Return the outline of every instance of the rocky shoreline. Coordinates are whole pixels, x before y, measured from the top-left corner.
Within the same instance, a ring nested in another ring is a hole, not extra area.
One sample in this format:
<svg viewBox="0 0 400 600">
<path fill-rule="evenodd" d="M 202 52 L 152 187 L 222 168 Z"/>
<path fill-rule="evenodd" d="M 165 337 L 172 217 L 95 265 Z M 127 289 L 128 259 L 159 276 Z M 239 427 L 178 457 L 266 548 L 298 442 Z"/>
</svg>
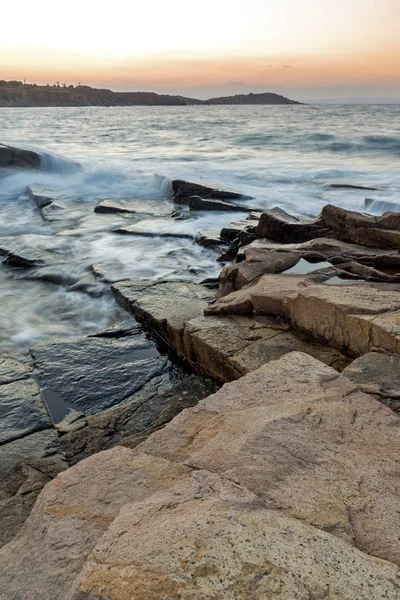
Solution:
<svg viewBox="0 0 400 600">
<path fill-rule="evenodd" d="M 0 600 L 105 600 L 195 598 L 389 600 L 400 598 L 399 464 L 400 362 L 400 214 L 389 211 L 379 218 L 327 205 L 316 219 L 297 218 L 278 209 L 257 212 L 256 201 L 240 194 L 177 179 L 171 186 L 177 213 L 184 216 L 184 210 L 227 211 L 230 206 L 248 209 L 249 218 L 198 237 L 198 243 L 215 249 L 225 263 L 218 280 L 127 280 L 111 277 L 111 290 L 118 304 L 133 317 L 87 338 L 46 340 L 31 347 L 32 363 L 4 357 L 0 363 L 0 405 L 3 417 L 0 432 L 0 596 Z M 21 247 L 21 239 L 2 239 L 0 245 L 7 266 L 28 271 L 51 267 L 51 246 L 36 254 Z M 59 201 L 42 190 L 30 189 L 31 200 L 41 212 Z M 119 213 L 119 204 L 107 202 L 97 210 L 100 214 Z M 95 293 L 98 275 L 94 268 L 86 293 Z"/>
</svg>

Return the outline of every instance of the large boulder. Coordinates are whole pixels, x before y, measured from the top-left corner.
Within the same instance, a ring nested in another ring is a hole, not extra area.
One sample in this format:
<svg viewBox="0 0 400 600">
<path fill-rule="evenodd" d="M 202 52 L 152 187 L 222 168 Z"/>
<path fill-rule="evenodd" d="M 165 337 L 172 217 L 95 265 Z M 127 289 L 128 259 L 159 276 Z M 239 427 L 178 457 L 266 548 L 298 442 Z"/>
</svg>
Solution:
<svg viewBox="0 0 400 600">
<path fill-rule="evenodd" d="M 398 417 L 331 369 L 302 353 L 292 353 L 241 378 L 180 415 L 134 450 L 118 447 L 91 457 L 61 474 L 44 488 L 21 534 L 0 552 L 0 587 L 2 600 L 25 598 L 47 600 L 144 599 L 171 598 L 236 598 L 240 600 L 334 598 L 346 600 L 395 600 L 400 594 L 399 520 L 400 501 L 397 480 L 399 448 Z"/>
<path fill-rule="evenodd" d="M 39 153 L 31 150 L 17 148 L 0 144 L 0 168 L 13 169 L 17 168 L 24 169 L 35 169 L 37 170 L 41 168 L 41 159 Z"/>
</svg>

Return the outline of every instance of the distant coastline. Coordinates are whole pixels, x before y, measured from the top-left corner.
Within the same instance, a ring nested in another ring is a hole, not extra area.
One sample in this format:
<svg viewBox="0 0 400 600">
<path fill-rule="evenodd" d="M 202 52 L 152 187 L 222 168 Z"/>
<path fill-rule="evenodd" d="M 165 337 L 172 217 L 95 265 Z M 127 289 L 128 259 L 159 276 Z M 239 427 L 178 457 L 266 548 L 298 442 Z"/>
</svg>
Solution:
<svg viewBox="0 0 400 600">
<path fill-rule="evenodd" d="M 0 81 L 0 107 L 47 107 L 102 106 L 110 107 L 115 106 L 174 106 L 209 105 L 300 105 L 301 103 L 274 93 L 254 93 L 214 98 L 203 100 L 176 95 L 165 95 L 152 92 L 114 92 L 108 89 L 99 89 L 81 85 L 76 86 L 68 85 L 41 86 L 34 84 L 27 84 L 17 81 Z"/>
</svg>

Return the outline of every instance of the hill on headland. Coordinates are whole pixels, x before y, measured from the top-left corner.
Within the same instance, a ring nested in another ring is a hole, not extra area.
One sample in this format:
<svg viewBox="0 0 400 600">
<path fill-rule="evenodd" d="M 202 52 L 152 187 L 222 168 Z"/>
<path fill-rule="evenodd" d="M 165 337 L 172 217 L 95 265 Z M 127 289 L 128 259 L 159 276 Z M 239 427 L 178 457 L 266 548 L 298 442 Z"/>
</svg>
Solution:
<svg viewBox="0 0 400 600">
<path fill-rule="evenodd" d="M 108 89 L 99 89 L 81 85 L 76 86 L 56 85 L 41 86 L 34 84 L 27 84 L 17 81 L 0 81 L 0 107 L 30 107 L 89 106 L 170 106 L 231 104 L 236 105 L 261 104 L 302 104 L 276 94 L 268 93 L 240 95 L 202 100 L 175 95 L 167 95 L 150 92 L 114 92 Z"/>
</svg>

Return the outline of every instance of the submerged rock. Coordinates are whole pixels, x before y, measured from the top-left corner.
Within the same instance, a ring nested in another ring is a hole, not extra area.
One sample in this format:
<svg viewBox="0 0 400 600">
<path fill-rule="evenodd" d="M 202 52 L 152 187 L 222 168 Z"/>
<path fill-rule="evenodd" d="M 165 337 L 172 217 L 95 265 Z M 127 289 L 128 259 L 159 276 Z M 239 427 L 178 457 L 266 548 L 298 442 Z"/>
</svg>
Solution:
<svg viewBox="0 0 400 600">
<path fill-rule="evenodd" d="M 174 202 L 178 204 L 188 204 L 189 198 L 195 196 L 199 196 L 204 199 L 210 198 L 223 201 L 252 199 L 253 198 L 236 192 L 228 191 L 184 180 L 172 180 L 173 198 Z"/>
<path fill-rule="evenodd" d="M 375 187 L 369 186 L 359 185 L 344 183 L 332 183 L 328 185 L 328 188 L 335 189 L 344 189 L 363 190 L 376 190 L 380 189 Z"/>
<path fill-rule="evenodd" d="M 184 411 L 168 425 L 134 450 L 119 447 L 90 457 L 60 475 L 44 489 L 22 533 L 0 553 L 0 584 L 4 599 L 37 598 L 44 600 L 73 600 L 102 598 L 146 600 L 159 597 L 206 598 L 281 598 L 285 600 L 329 597 L 357 600 L 395 599 L 399 594 L 399 497 L 397 482 L 399 443 L 397 416 L 328 367 L 301 353 L 292 353 L 228 385 L 195 407 Z"/>
<path fill-rule="evenodd" d="M 0 254 L 6 257 L 4 261 L 7 265 L 14 267 L 29 268 L 35 266 L 39 266 L 44 265 L 45 262 L 43 252 L 39 250 L 34 244 L 29 244 L 29 240 L 31 236 L 11 236 L 0 238 Z"/>
<path fill-rule="evenodd" d="M 124 227 L 113 230 L 116 233 L 128 235 L 133 235 L 145 237 L 156 237 L 167 238 L 186 239 L 195 240 L 195 235 L 190 233 L 178 232 L 147 231 L 136 225 L 132 225 L 130 226 Z"/>
</svg>

